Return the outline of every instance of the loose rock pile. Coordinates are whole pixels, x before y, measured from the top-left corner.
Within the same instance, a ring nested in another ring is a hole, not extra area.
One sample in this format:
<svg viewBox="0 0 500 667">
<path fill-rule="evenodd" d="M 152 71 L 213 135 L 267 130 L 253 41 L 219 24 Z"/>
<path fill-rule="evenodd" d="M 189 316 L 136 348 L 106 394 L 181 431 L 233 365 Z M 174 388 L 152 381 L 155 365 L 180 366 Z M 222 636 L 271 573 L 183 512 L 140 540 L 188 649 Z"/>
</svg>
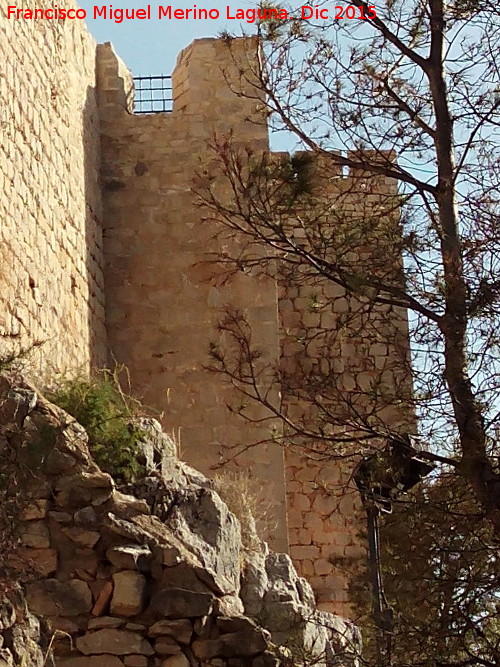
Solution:
<svg viewBox="0 0 500 667">
<path fill-rule="evenodd" d="M 216 667 L 272 667 L 280 665 L 356 666 L 359 638 L 355 627 L 343 619 L 316 611 L 313 593 L 306 581 L 297 576 L 288 555 L 270 553 L 263 543 L 257 552 L 242 548 L 239 522 L 213 489 L 210 481 L 175 458 L 173 444 L 154 421 L 149 420 L 144 457 L 153 469 L 139 482 L 119 491 L 112 478 L 97 467 L 89 454 L 86 432 L 69 416 L 45 400 L 26 384 L 3 377 L 0 381 L 0 454 L 5 508 L 0 517 L 5 523 L 10 520 L 2 562 L 4 603 L 0 608 L 0 667 L 40 667 L 44 664 L 59 667 L 183 667 L 212 665 Z M 23 590 L 12 583 L 12 576 Z"/>
</svg>

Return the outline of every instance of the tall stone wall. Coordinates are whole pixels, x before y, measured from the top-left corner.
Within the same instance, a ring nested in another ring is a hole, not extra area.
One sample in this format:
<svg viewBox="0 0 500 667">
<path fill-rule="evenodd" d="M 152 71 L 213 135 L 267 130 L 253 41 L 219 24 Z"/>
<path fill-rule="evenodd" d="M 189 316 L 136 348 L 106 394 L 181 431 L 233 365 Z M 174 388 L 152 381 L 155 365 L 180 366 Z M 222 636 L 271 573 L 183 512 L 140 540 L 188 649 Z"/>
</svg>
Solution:
<svg viewBox="0 0 500 667">
<path fill-rule="evenodd" d="M 8 20 L 3 7 L 0 14 L 0 252 L 0 352 L 25 348 L 36 341 L 44 342 L 31 357 L 31 365 L 44 374 L 52 370 L 80 369 L 87 373 L 91 366 L 102 365 L 105 359 L 105 341 L 102 262 L 99 132 L 96 92 L 95 45 L 81 21 Z M 73 6 L 72 1 L 63 1 L 60 6 Z"/>
<path fill-rule="evenodd" d="M 234 389 L 222 379 L 205 370 L 209 343 L 216 335 L 214 327 L 225 303 L 246 310 L 255 328 L 256 339 L 274 365 L 278 362 L 279 346 L 276 284 L 268 280 L 260 280 L 241 274 L 224 284 L 212 276 L 215 267 L 205 262 L 220 248 L 212 223 L 204 221 L 193 190 L 197 172 L 218 167 L 209 143 L 216 137 L 232 132 L 236 142 L 260 150 L 267 150 L 267 130 L 262 110 L 256 102 L 237 97 L 228 87 L 228 79 L 238 77 L 238 66 L 230 59 L 228 50 L 220 39 L 197 40 L 180 54 L 173 76 L 174 111 L 170 114 L 132 115 L 127 112 L 127 94 L 119 93 L 107 97 L 103 118 L 103 187 L 105 207 L 104 241 L 106 262 L 107 321 L 111 359 L 127 365 L 133 393 L 162 412 L 162 423 L 176 437 L 181 457 L 204 472 L 214 474 L 213 468 L 232 457 L 231 445 L 249 445 L 269 436 L 269 427 L 247 425 L 226 410 Z M 232 461 L 232 467 L 251 476 L 261 500 L 261 528 L 275 549 L 288 551 L 284 477 L 283 451 L 277 446 L 259 445 Z M 100 69 L 110 91 L 114 69 L 117 92 L 124 83 L 118 62 L 109 45 L 100 47 Z M 244 59 L 251 50 L 247 40 L 233 43 L 233 57 Z M 263 417 L 264 411 L 256 408 L 255 418 Z"/>
<path fill-rule="evenodd" d="M 356 304 L 331 283 L 290 276 L 279 285 L 269 279 L 241 273 L 224 282 L 206 260 L 222 248 L 216 227 L 203 218 L 194 189 L 198 172 L 207 171 L 217 180 L 219 167 L 209 143 L 231 133 L 233 144 L 268 151 L 266 117 L 257 97 L 236 97 L 230 84 L 256 92 L 245 76 L 256 45 L 246 40 L 235 40 L 229 52 L 222 40 L 197 40 L 180 54 L 173 76 L 174 110 L 168 114 L 134 115 L 132 77 L 109 44 L 97 47 L 79 22 L 11 21 L 0 15 L 0 90 L 3 102 L 0 112 L 0 257 L 0 353 L 44 341 L 31 358 L 32 368 L 45 375 L 52 371 L 83 370 L 115 363 L 126 365 L 131 392 L 161 413 L 162 424 L 175 437 L 181 458 L 212 476 L 220 464 L 249 477 L 261 502 L 260 530 L 274 550 L 290 552 L 300 572 L 311 580 L 323 609 L 345 612 L 347 600 L 346 581 L 333 563 L 337 556 L 359 556 L 364 550 L 356 536 L 361 526 L 356 492 L 349 483 L 350 466 L 319 451 L 317 458 L 292 445 L 285 450 L 275 445 L 253 443 L 269 439 L 270 423 L 258 423 L 266 412 L 255 406 L 254 424 L 247 424 L 226 409 L 235 392 L 228 382 L 204 369 L 209 342 L 218 336 L 214 327 L 225 304 L 246 311 L 257 347 L 263 349 L 270 366 L 306 378 L 311 371 L 339 379 L 337 389 L 352 397 L 381 373 L 391 386 L 410 385 L 395 368 L 407 355 L 406 313 L 371 313 L 367 320 L 356 316 Z M 395 195 L 394 186 L 359 175 L 321 177 L 324 169 L 318 164 L 314 181 L 325 200 L 335 199 L 340 210 L 352 217 L 352 228 L 386 197 Z M 360 263 L 383 261 L 386 250 L 361 234 L 357 254 Z M 285 386 L 280 387 L 291 417 L 305 409 Z M 318 340 L 344 330 L 325 358 Z M 383 418 L 401 423 L 401 414 L 388 405 Z M 304 329 L 314 336 L 317 343 L 304 346 Z M 397 267 L 400 258 L 385 256 L 385 263 Z"/>
</svg>

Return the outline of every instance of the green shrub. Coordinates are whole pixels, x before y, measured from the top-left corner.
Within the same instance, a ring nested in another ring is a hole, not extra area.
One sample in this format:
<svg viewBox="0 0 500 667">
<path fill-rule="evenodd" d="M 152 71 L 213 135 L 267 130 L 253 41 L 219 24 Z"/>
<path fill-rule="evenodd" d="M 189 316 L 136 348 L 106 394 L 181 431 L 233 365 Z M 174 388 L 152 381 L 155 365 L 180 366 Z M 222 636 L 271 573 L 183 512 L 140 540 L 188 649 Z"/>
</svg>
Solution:
<svg viewBox="0 0 500 667">
<path fill-rule="evenodd" d="M 89 448 L 94 459 L 101 469 L 109 473 L 119 482 L 127 482 L 134 481 L 144 473 L 144 468 L 137 459 L 140 452 L 138 444 L 144 432 L 132 422 L 140 413 L 140 406 L 139 402 L 123 393 L 119 385 L 116 373 L 104 370 L 98 373 L 92 380 L 77 378 L 63 381 L 58 387 L 49 394 L 49 398 L 72 416 L 86 429 L 89 439 Z"/>
</svg>

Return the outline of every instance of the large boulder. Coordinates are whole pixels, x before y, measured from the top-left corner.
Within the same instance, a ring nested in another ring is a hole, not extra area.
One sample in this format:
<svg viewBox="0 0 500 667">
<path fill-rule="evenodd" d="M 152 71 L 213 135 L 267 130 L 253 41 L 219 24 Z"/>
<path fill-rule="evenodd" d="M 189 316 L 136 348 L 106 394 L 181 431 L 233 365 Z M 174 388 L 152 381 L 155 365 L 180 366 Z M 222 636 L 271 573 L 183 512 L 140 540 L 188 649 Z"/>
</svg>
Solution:
<svg viewBox="0 0 500 667">
<path fill-rule="evenodd" d="M 211 488 L 211 483 L 199 473 L 182 464 L 171 461 L 169 466 L 162 475 L 150 476 L 129 487 L 136 496 L 147 500 L 153 514 L 161 520 L 184 550 L 196 558 L 205 573 L 202 577 L 220 594 L 238 594 L 240 585 L 240 554 L 242 547 L 240 526 L 238 520 L 229 510 L 218 494 Z"/>
<path fill-rule="evenodd" d="M 160 424 L 157 420 L 152 418 L 141 417 L 135 419 L 131 422 L 131 426 L 136 428 L 140 435 L 138 442 L 139 453 L 138 458 L 139 462 L 143 465 L 148 473 L 157 470 L 161 471 L 170 465 L 170 461 L 177 457 L 177 449 L 175 443 L 172 438 L 163 432 Z"/>
<path fill-rule="evenodd" d="M 216 492 L 210 489 L 197 488 L 180 495 L 177 503 L 173 507 L 169 518 L 166 523 L 189 550 L 197 555 L 205 569 L 214 573 L 218 584 L 222 592 L 226 594 L 238 593 L 239 587 L 241 536 L 239 523 L 234 515 L 228 509 Z"/>
<path fill-rule="evenodd" d="M 246 613 L 256 618 L 270 631 L 273 642 L 279 646 L 283 646 L 291 650 L 292 655 L 296 653 L 309 656 L 318 667 L 333 665 L 356 665 L 359 656 L 360 636 L 356 626 L 348 621 L 325 612 L 319 612 L 316 607 L 314 593 L 306 580 L 298 575 L 289 556 L 285 554 L 265 553 L 247 553 L 245 566 L 242 571 L 241 597 L 245 606 Z"/>
</svg>

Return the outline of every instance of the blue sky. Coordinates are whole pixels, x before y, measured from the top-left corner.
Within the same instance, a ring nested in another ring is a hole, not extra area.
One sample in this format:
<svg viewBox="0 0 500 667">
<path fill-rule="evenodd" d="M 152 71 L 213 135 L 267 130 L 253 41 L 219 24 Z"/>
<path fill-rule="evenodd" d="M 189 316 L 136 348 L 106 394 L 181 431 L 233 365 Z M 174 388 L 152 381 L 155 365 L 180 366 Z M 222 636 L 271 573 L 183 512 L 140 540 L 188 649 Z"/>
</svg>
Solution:
<svg viewBox="0 0 500 667">
<path fill-rule="evenodd" d="M 150 20 L 125 20 L 118 24 L 110 20 L 92 18 L 94 0 L 79 0 L 79 4 L 87 10 L 87 26 L 98 43 L 110 41 L 118 54 L 135 76 L 171 74 L 176 62 L 178 53 L 195 39 L 216 36 L 224 30 L 228 30 L 233 34 L 252 34 L 254 24 L 226 19 L 226 6 L 230 0 L 198 0 L 190 4 L 181 0 L 174 0 L 172 7 L 182 9 L 195 6 L 199 8 L 217 8 L 222 16 L 217 20 L 172 20 L 151 18 Z M 298 146 L 297 140 L 284 131 L 279 132 L 273 131 L 270 137 L 272 150 L 295 150 Z M 144 8 L 148 4 L 139 0 L 116 0 L 110 3 L 116 8 Z M 244 9 L 255 8 L 258 0 L 237 0 L 231 7 Z M 151 4 L 152 17 L 157 13 L 156 7 L 160 4 L 164 6 L 169 3 Z"/>
<path fill-rule="evenodd" d="M 242 24 L 236 20 L 227 20 L 225 16 L 225 8 L 228 3 L 221 0 L 196 0 L 192 3 L 175 1 L 171 4 L 174 8 L 185 9 L 196 4 L 198 8 L 218 8 L 222 17 L 217 20 L 160 20 L 153 18 L 149 20 L 125 20 L 119 25 L 110 20 L 91 18 L 94 5 L 85 0 L 80 0 L 80 5 L 88 11 L 87 25 L 97 42 L 111 41 L 119 55 L 135 76 L 161 74 L 170 74 L 174 66 L 178 52 L 196 38 L 217 36 L 222 30 L 227 29 L 236 34 L 241 32 L 240 26 L 245 25 L 245 32 L 251 32 L 253 25 L 246 23 Z M 147 1 L 133 0 L 111 0 L 111 4 L 118 8 L 142 8 L 147 6 Z M 253 0 L 240 0 L 232 6 L 244 9 L 257 6 Z M 159 2 L 151 5 L 153 15 L 158 4 L 169 4 Z"/>
</svg>

